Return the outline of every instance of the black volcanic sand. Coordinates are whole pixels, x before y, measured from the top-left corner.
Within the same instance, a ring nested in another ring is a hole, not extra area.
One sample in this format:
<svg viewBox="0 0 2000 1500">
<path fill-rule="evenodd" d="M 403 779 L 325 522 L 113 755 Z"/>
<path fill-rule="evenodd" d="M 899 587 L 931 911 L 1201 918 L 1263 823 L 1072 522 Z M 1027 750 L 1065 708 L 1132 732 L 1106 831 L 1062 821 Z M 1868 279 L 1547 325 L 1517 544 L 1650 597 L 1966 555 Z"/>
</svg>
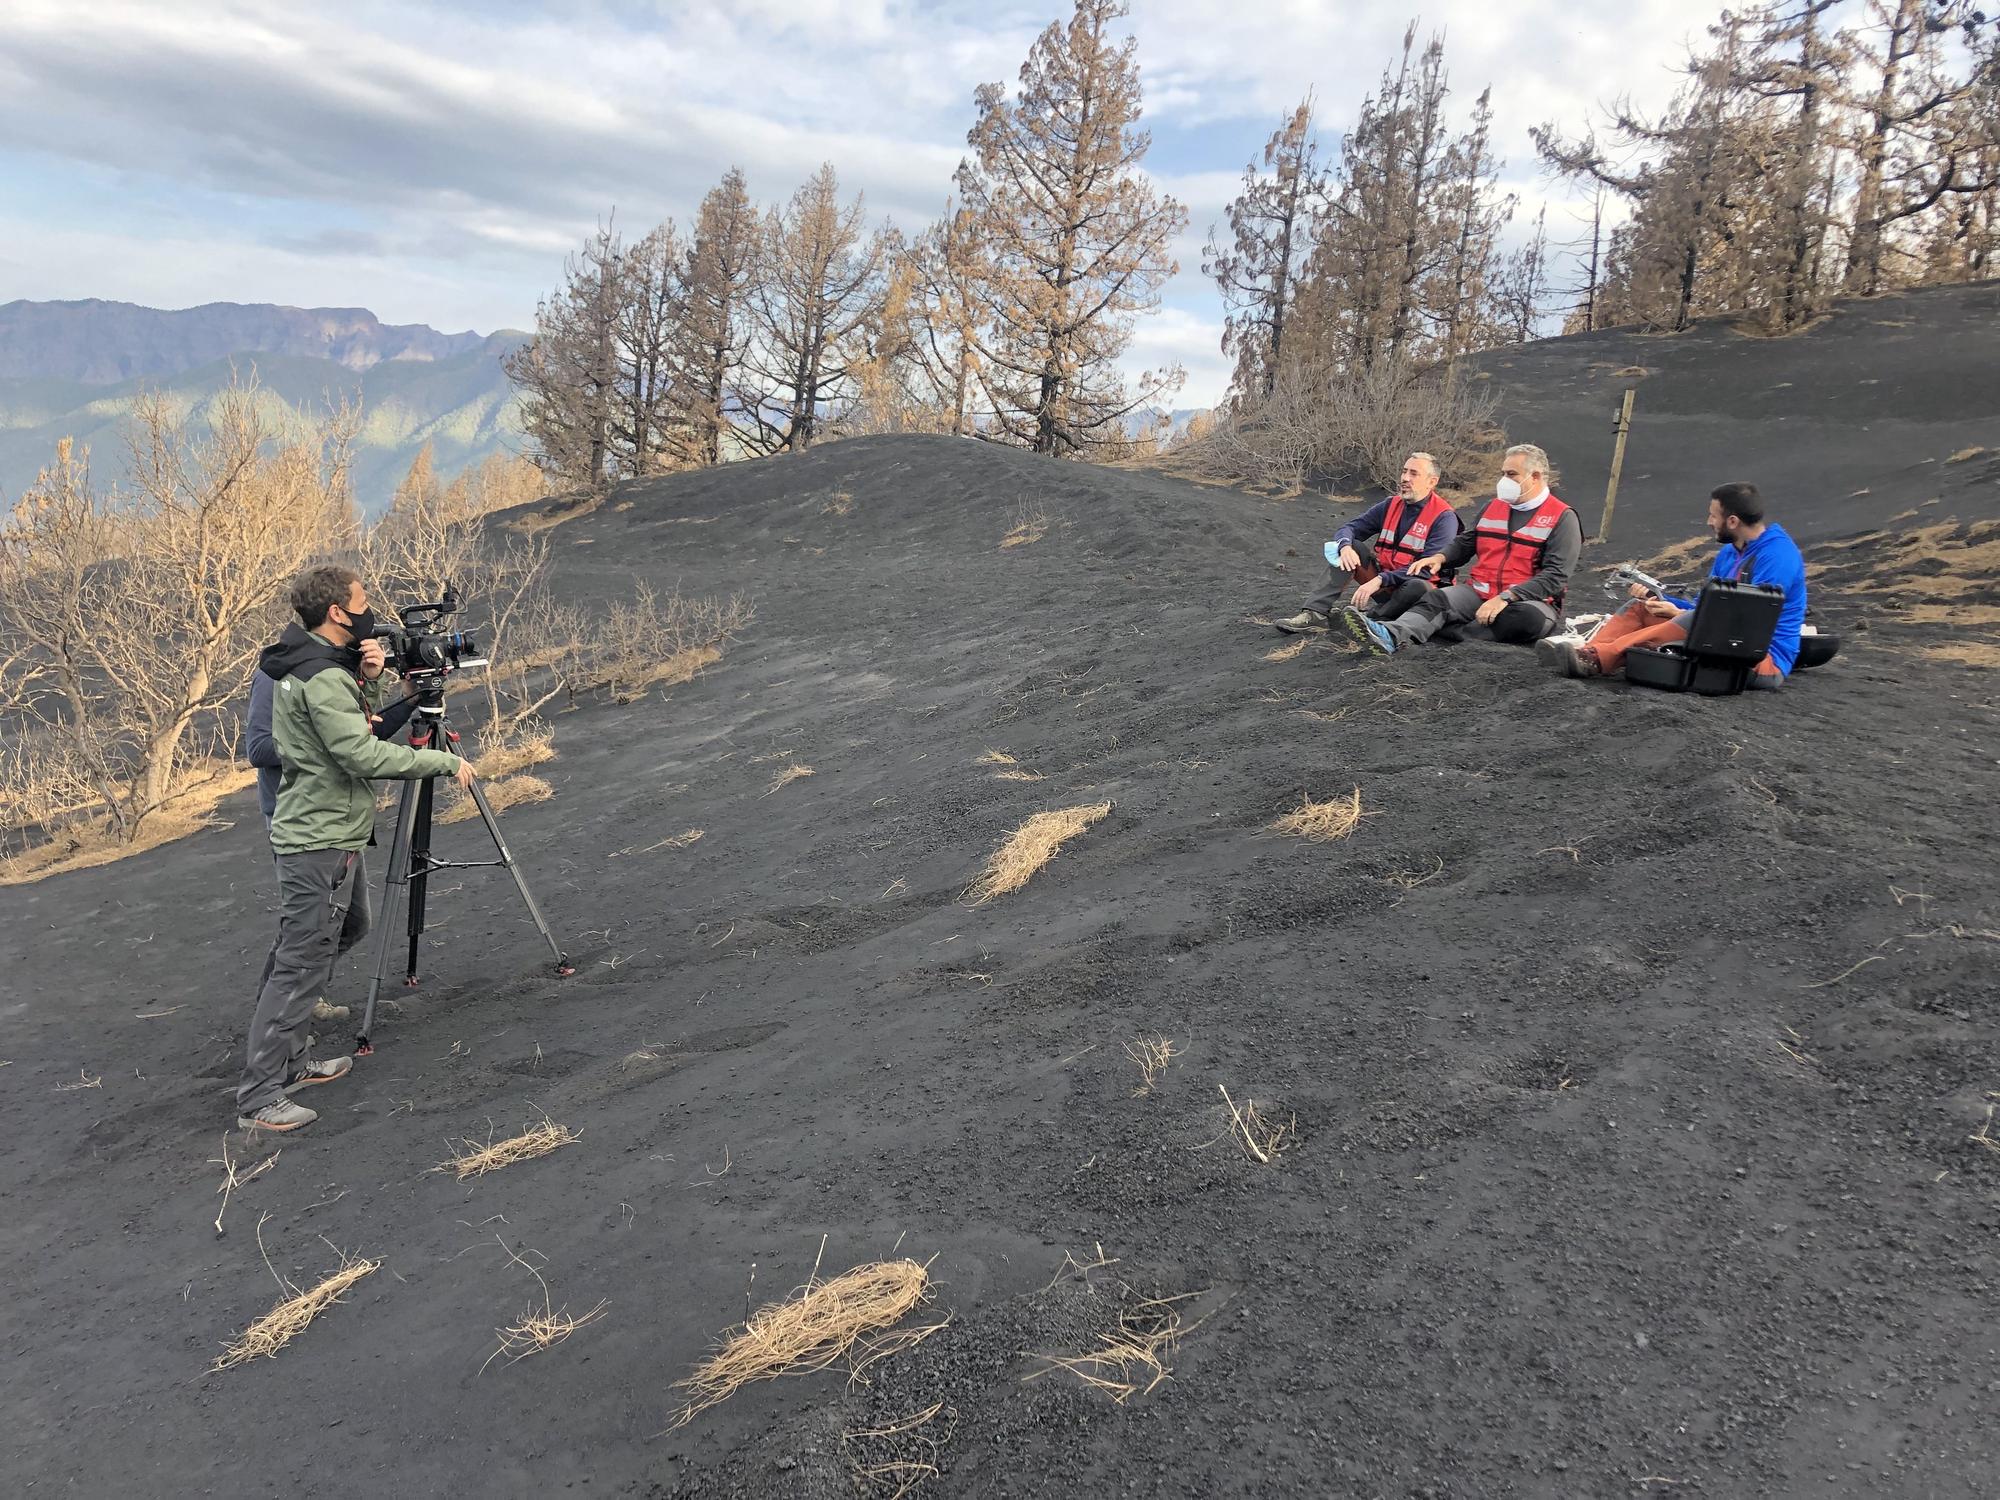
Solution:
<svg viewBox="0 0 2000 1500">
<path fill-rule="evenodd" d="M 554 532 L 567 594 L 605 601 L 639 580 L 755 595 L 755 626 L 694 683 L 558 718 L 553 799 L 504 818 L 580 973 L 554 981 L 507 885 L 490 872 L 440 878 L 427 984 L 378 1028 L 378 1053 L 310 1100 L 326 1112 L 212 1223 L 242 1029 L 271 923 L 268 865 L 247 797 L 229 830 L 4 894 L 5 1430 L 0 1489 L 10 1494 L 837 1496 L 856 1492 L 848 1466 L 934 1458 L 915 1438 L 848 1439 L 930 1408 L 937 1495 L 1994 1495 L 1999 1157 L 1971 1141 L 2000 1082 L 1994 1008 L 1994 675 L 1934 659 L 1924 630 L 1879 612 L 1841 658 L 1778 695 L 1704 700 L 1546 677 L 1527 652 L 1467 642 L 1380 661 L 1323 640 L 1280 663 L 1256 617 L 1295 607 L 1336 511 L 940 439 L 880 439 L 640 486 Z M 675 1432 L 673 1384 L 753 1302 L 892 1253 L 928 1261 L 947 1328 L 850 1386 L 841 1371 L 754 1386 Z M 1139 1298 L 1189 1294 L 1171 1380 L 1121 1406 L 1031 1356 L 1085 1349 Z M 273 1269 L 304 1285 L 352 1250 L 386 1262 L 275 1360 L 209 1375 L 218 1345 L 273 1302 Z M 988 850 L 1035 810 L 1108 799 L 1115 809 L 1019 893 L 973 910 L 960 897 Z M 480 1373 L 495 1334 L 540 1296 L 494 1237 L 539 1251 L 555 1304 L 606 1312 L 555 1350 Z M 453 1138 L 511 1132 L 546 1111 L 581 1142 L 464 1185 L 432 1171 Z M 1369 818 L 1349 842 L 1309 846 L 1266 831 L 1300 797 L 1359 789 Z M 1260 1166 L 1226 1139 L 1219 1086 L 1298 1130 L 1277 1166 Z M 1137 1099 L 1125 1042 L 1161 1034 L 1183 1046 L 1155 1095 Z M 1626 538 L 1652 548 L 1686 537 L 1683 507 L 1636 499 Z M 1936 514 L 1987 522 L 1994 490 L 1969 485 Z M 992 748 L 1046 779 L 1003 783 L 975 760 Z M 1043 540 L 1000 548 L 1024 508 L 1046 515 Z M 1083 1282 L 1056 1273 L 1097 1246 L 1118 1263 Z M 816 773 L 766 795 L 787 754 Z M 1853 628 L 1861 611 L 1826 597 L 1822 621 Z M 335 997 L 358 1005 L 365 980 L 350 961 Z M 455 825 L 443 847 L 474 854 L 478 829 Z"/>
</svg>

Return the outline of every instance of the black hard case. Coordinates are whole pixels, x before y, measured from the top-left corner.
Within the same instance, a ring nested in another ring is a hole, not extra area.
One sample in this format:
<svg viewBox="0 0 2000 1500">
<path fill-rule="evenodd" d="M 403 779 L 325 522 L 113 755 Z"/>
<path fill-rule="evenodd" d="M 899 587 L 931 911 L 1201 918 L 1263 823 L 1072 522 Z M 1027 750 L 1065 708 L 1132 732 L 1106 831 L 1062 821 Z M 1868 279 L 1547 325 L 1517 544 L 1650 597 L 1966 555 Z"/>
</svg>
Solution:
<svg viewBox="0 0 2000 1500">
<path fill-rule="evenodd" d="M 1635 648 L 1626 655 L 1625 672 L 1628 681 L 1669 691 L 1692 691 L 1708 696 L 1742 692 L 1754 667 L 1768 652 L 1784 600 L 1781 588 L 1711 579 L 1700 593 L 1685 642 L 1677 646 Z"/>
</svg>

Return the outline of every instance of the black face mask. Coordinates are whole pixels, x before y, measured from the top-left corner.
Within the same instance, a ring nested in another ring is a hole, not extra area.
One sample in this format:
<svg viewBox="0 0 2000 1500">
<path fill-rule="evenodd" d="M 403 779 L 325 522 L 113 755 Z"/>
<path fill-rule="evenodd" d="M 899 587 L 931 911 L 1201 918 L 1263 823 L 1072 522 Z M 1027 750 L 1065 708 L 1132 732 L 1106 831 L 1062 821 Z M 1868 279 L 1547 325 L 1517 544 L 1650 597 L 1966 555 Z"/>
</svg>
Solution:
<svg viewBox="0 0 2000 1500">
<path fill-rule="evenodd" d="M 372 609 L 365 608 L 358 612 L 345 611 L 349 616 L 349 623 L 346 627 L 351 635 L 350 645 L 357 647 L 372 636 L 376 624 Z"/>
</svg>

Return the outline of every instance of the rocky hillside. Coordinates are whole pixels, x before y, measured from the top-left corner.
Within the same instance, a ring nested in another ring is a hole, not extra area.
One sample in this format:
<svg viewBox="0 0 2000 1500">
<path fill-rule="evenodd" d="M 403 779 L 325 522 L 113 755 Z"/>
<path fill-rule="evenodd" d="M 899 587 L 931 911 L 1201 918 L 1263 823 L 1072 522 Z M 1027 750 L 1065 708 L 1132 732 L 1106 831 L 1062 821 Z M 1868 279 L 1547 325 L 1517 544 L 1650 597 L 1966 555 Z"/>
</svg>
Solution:
<svg viewBox="0 0 2000 1500">
<path fill-rule="evenodd" d="M 434 444 L 438 468 L 447 473 L 499 450 L 520 448 L 511 390 L 499 363 L 520 334 L 440 333 L 422 325 L 387 325 L 364 309 L 313 309 L 220 303 L 177 312 L 95 301 L 0 304 L 0 496 L 13 497 L 29 485 L 62 436 L 92 447 L 101 483 L 124 477 L 123 423 L 137 391 L 162 386 L 198 406 L 236 376 L 254 374 L 263 386 L 293 405 L 316 407 L 337 393 L 358 401 L 364 413 L 355 471 L 358 494 L 371 510 L 386 505 L 397 481 L 424 442 Z"/>
</svg>

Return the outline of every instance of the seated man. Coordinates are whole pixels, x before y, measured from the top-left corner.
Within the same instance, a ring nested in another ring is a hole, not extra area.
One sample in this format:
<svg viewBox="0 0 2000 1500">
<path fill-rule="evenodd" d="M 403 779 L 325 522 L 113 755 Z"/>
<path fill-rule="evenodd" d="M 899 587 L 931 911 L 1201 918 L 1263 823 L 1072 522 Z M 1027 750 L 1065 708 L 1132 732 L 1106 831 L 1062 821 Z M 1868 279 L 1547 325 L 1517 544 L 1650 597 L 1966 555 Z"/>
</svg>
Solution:
<svg viewBox="0 0 2000 1500">
<path fill-rule="evenodd" d="M 1352 588 L 1351 603 L 1380 619 L 1395 618 L 1430 591 L 1430 581 L 1411 578 L 1407 569 L 1421 554 L 1442 551 L 1459 536 L 1460 519 L 1436 490 L 1440 469 L 1434 456 L 1419 452 L 1409 456 L 1401 472 L 1400 490 L 1343 526 L 1327 546 L 1329 569 L 1325 586 L 1307 601 L 1301 612 L 1277 624 L 1280 632 L 1299 633 L 1328 623 L 1331 611 Z"/>
<path fill-rule="evenodd" d="M 1799 549 L 1782 527 L 1765 520 L 1765 507 L 1754 484 L 1730 483 L 1713 490 L 1708 509 L 1707 527 L 1722 547 L 1711 570 L 1710 578 L 1780 587 L 1786 595 L 1770 648 L 1749 679 L 1750 687 L 1767 689 L 1781 687 L 1796 663 L 1807 606 L 1805 566 Z M 1619 673 L 1631 648 L 1676 643 L 1685 640 L 1694 605 L 1690 600 L 1653 598 L 1637 584 L 1633 587 L 1634 603 L 1606 622 L 1586 645 L 1569 639 L 1543 641 L 1536 649 L 1556 670 L 1565 676 L 1590 677 Z"/>
<path fill-rule="evenodd" d="M 1485 504 L 1471 530 L 1461 532 L 1447 548 L 1431 550 L 1408 568 L 1413 579 L 1438 577 L 1444 569 L 1471 567 L 1462 581 L 1431 590 L 1398 619 L 1382 622 L 1351 606 L 1342 616 L 1343 625 L 1365 646 L 1384 654 L 1427 641 L 1447 624 L 1475 623 L 1489 628 L 1495 640 L 1529 645 L 1559 628 L 1567 583 L 1582 548 L 1582 531 L 1577 515 L 1549 491 L 1547 454 L 1538 446 L 1522 444 L 1507 448 L 1495 498 Z"/>
</svg>

